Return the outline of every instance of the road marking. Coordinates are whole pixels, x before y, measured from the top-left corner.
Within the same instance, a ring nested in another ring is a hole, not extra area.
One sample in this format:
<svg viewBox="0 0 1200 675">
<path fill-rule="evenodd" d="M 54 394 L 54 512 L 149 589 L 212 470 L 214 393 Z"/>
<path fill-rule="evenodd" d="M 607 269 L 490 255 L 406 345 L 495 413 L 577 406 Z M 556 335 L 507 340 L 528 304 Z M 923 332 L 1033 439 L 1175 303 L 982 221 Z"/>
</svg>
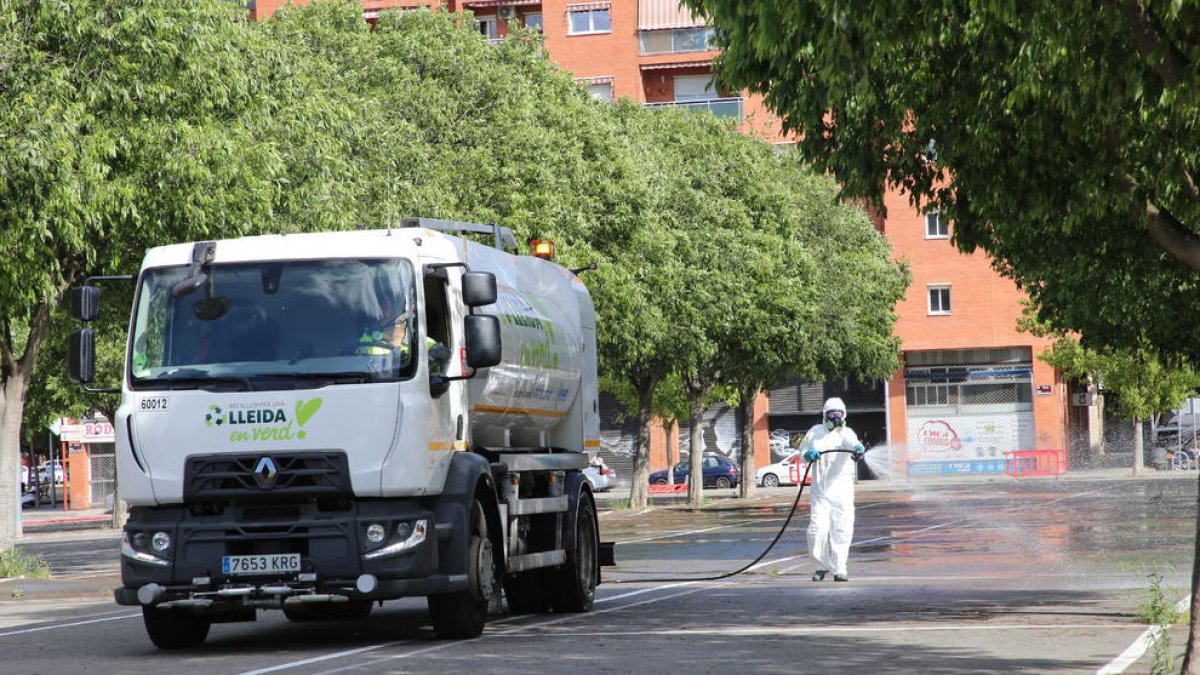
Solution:
<svg viewBox="0 0 1200 675">
<path fill-rule="evenodd" d="M 1147 629 L 1131 644 L 1113 660 L 1097 671 L 1097 675 L 1114 675 L 1125 672 L 1125 670 L 1138 661 L 1141 657 L 1152 644 L 1154 634 L 1159 630 L 1160 626 L 1154 626 Z M 1190 608 L 1191 595 L 1186 595 L 1175 605 L 1175 611 L 1181 614 Z"/>
<path fill-rule="evenodd" d="M 703 591 L 707 587 L 699 587 L 672 594 L 585 613 L 562 616 L 517 626 L 510 629 L 484 633 L 479 639 L 507 636 L 533 629 L 578 619 L 659 602 Z M 259 675 L 291 669 L 378 650 L 385 647 L 404 645 L 412 640 L 402 640 L 363 647 L 245 672 L 240 675 Z M 322 675 L 362 668 L 374 668 L 379 662 L 408 658 L 455 646 L 459 642 L 449 642 L 386 657 L 369 664 L 356 664 L 328 671 L 322 671 Z M 656 586 L 595 600 L 597 604 L 679 587 L 697 585 L 700 581 L 682 581 L 677 583 Z M 522 619 L 528 616 L 513 616 L 488 622 L 488 626 L 500 625 Z M 760 563 L 754 567 L 785 562 L 798 556 Z M 714 585 L 729 585 L 733 582 L 723 582 Z"/>
<path fill-rule="evenodd" d="M 540 638 L 551 637 L 618 637 L 649 636 L 719 636 L 742 637 L 781 636 L 802 636 L 835 633 L 864 633 L 965 631 L 1030 630 L 1128 630 L 1131 625 L 1116 623 L 1103 624 L 1043 624 L 1035 625 L 1021 624 L 938 626 L 898 624 L 881 627 L 820 626 L 796 627 L 666 629 L 643 631 L 612 631 L 545 633 L 527 636 Z"/>
<path fill-rule="evenodd" d="M 0 633 L 0 638 L 62 628 L 72 627 L 125 619 L 141 616 L 139 613 L 112 617 L 73 622 L 7 632 Z"/>
</svg>

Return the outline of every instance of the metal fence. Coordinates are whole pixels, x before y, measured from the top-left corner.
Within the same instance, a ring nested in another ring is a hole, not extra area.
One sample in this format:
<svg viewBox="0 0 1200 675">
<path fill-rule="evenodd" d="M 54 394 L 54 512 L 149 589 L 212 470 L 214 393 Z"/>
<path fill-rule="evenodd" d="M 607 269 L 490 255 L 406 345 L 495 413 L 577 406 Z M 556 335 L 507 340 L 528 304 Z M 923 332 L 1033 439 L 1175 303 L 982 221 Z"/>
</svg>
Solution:
<svg viewBox="0 0 1200 675">
<path fill-rule="evenodd" d="M 116 487 L 116 461 L 115 454 L 93 454 L 89 456 L 90 472 L 90 498 L 92 506 L 107 506 L 109 497 L 115 495 Z"/>
</svg>

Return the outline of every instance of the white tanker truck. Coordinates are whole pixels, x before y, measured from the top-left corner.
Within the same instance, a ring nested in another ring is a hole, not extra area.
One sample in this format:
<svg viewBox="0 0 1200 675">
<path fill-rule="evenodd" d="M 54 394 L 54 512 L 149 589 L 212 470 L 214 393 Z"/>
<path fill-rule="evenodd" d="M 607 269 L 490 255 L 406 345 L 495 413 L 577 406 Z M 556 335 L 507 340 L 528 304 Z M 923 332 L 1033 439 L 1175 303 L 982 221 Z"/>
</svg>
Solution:
<svg viewBox="0 0 1200 675">
<path fill-rule="evenodd" d="M 502 590 L 512 612 L 582 612 L 591 609 L 601 564 L 612 564 L 612 547 L 599 541 L 596 505 L 582 470 L 599 443 L 594 311 L 588 291 L 572 272 L 544 259 L 507 253 L 517 244 L 503 227 L 407 218 L 389 230 L 260 236 L 149 249 L 137 277 L 95 277 L 71 293 L 71 313 L 86 326 L 72 334 L 68 372 L 85 386 L 93 379 L 94 333 L 85 323 L 96 318 L 101 290 L 93 282 L 126 279 L 137 283 L 123 381 L 121 395 L 115 421 L 120 494 L 131 508 L 121 543 L 122 586 L 114 591 L 118 604 L 141 606 L 148 636 L 160 648 L 192 647 L 205 641 L 212 623 L 254 620 L 259 609 L 280 609 L 293 621 L 365 617 L 377 601 L 425 595 L 437 636 L 466 639 L 481 634 L 489 611 L 499 611 Z M 469 241 L 467 232 L 490 234 L 495 247 Z"/>
</svg>

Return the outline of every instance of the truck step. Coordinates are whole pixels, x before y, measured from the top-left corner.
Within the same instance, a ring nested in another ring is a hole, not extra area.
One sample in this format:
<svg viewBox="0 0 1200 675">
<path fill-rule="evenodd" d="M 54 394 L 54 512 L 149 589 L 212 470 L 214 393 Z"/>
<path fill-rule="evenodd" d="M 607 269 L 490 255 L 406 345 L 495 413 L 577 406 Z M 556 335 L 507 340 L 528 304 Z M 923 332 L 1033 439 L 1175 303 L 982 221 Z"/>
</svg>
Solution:
<svg viewBox="0 0 1200 675">
<path fill-rule="evenodd" d="M 530 569 L 549 567 L 561 564 L 566 561 L 566 552 L 560 549 L 555 550 L 509 557 L 507 565 L 507 572 L 518 572 Z"/>
<path fill-rule="evenodd" d="M 513 516 L 563 512 L 567 511 L 569 504 L 569 498 L 565 496 L 552 497 L 521 499 L 509 505 L 509 514 Z"/>
</svg>

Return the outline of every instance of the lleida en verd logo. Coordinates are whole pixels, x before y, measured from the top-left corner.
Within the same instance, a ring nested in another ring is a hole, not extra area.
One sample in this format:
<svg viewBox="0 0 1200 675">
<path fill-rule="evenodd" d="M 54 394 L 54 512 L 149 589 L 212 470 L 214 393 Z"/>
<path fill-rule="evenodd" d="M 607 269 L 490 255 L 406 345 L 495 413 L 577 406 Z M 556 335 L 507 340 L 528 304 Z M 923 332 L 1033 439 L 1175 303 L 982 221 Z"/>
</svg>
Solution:
<svg viewBox="0 0 1200 675">
<path fill-rule="evenodd" d="M 245 406 L 233 405 L 223 408 L 215 403 L 207 407 L 204 420 L 205 425 L 211 428 L 229 429 L 229 442 L 275 441 L 305 438 L 307 434 L 303 428 L 322 406 L 323 398 L 296 401 L 293 408 L 289 410 L 283 402 Z"/>
</svg>

